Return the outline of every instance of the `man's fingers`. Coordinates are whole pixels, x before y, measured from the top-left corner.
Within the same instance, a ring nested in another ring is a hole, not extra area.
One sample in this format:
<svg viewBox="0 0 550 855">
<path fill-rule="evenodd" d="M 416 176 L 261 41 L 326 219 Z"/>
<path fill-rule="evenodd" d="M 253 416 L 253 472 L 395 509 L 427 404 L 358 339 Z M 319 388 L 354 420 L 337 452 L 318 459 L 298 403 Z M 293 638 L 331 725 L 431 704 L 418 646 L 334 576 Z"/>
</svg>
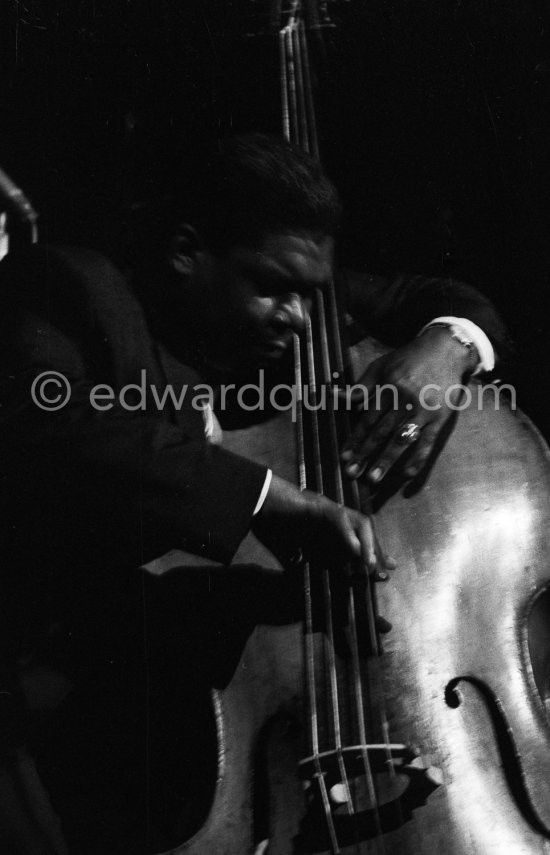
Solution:
<svg viewBox="0 0 550 855">
<path fill-rule="evenodd" d="M 357 539 L 359 543 L 359 556 L 364 566 L 371 572 L 375 570 L 378 562 L 377 560 L 376 539 L 370 521 L 367 517 L 357 513 L 355 523 L 355 531 Z"/>
<path fill-rule="evenodd" d="M 411 456 L 403 472 L 407 478 L 412 478 L 420 472 L 426 464 L 433 450 L 439 432 L 439 428 L 428 424 L 423 430 Z"/>
<path fill-rule="evenodd" d="M 396 433 L 380 455 L 372 462 L 366 475 L 367 480 L 373 483 L 379 482 L 387 473 L 398 462 L 405 452 L 408 452 L 408 461 L 403 473 L 409 478 L 417 474 L 429 458 L 440 427 L 432 424 L 423 426 L 413 422 L 400 425 Z M 404 441 L 403 435 L 409 441 Z M 419 439 L 414 439 L 416 434 Z"/>
<path fill-rule="evenodd" d="M 394 441 L 385 449 L 383 453 L 372 465 L 366 476 L 371 483 L 376 483 L 382 479 L 393 466 L 398 462 L 404 451 L 408 451 L 408 461 L 402 472 L 406 478 L 411 478 L 417 475 L 425 465 L 432 452 L 439 431 L 438 427 L 427 426 L 421 432 L 418 441 L 414 445 L 403 448 L 399 441 Z"/>
<path fill-rule="evenodd" d="M 395 570 L 397 566 L 397 562 L 382 549 L 379 543 L 377 549 L 378 555 L 378 567 L 381 573 L 384 571 Z M 387 577 L 387 573 L 383 575 Z"/>
<path fill-rule="evenodd" d="M 380 393 L 379 378 L 380 367 L 377 360 L 364 374 L 358 384 L 351 387 L 351 392 L 346 391 L 347 404 L 354 404 L 360 415 L 359 421 L 354 427 L 350 437 L 343 447 L 341 456 L 342 462 L 350 462 L 355 455 L 356 450 L 360 447 L 374 427 L 388 411 L 396 411 L 398 403 L 397 388 L 393 386 L 393 392 L 389 387 Z"/>
<path fill-rule="evenodd" d="M 385 416 L 359 448 L 355 448 L 345 467 L 346 474 L 352 478 L 357 478 L 368 468 L 366 477 L 372 483 L 376 483 L 383 479 L 390 469 L 396 465 L 404 454 L 408 452 L 408 461 L 403 473 L 410 478 L 417 474 L 424 465 L 430 456 L 439 432 L 439 423 L 424 425 L 415 422 L 397 423 L 393 416 Z M 404 441 L 402 432 L 409 433 L 409 441 Z M 413 438 L 418 434 L 418 439 Z"/>
<path fill-rule="evenodd" d="M 380 480 L 388 469 L 407 448 L 398 439 L 398 433 L 402 425 L 404 414 L 399 411 L 393 411 L 383 415 L 361 443 L 357 443 L 353 446 L 351 455 L 342 456 L 346 462 L 345 471 L 350 478 L 357 478 L 362 473 L 371 460 L 370 472 L 380 469 L 379 478 L 373 477 L 373 481 Z M 376 455 L 380 455 L 380 459 L 375 462 L 371 459 Z"/>
<path fill-rule="evenodd" d="M 376 408 L 373 402 L 373 406 L 366 409 L 361 413 L 360 419 L 353 429 L 349 438 L 342 449 L 341 458 L 342 462 L 350 464 L 358 455 L 362 446 L 372 432 L 374 427 L 380 420 L 383 414 L 381 410 Z"/>
</svg>

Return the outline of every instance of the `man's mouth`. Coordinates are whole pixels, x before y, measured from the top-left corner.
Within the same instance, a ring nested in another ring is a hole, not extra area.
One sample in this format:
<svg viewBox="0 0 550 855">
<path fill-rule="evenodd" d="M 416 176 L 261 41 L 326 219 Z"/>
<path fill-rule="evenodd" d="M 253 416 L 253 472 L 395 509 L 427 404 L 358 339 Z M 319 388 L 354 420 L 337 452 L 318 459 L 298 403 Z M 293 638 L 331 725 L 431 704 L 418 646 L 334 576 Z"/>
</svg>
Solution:
<svg viewBox="0 0 550 855">
<path fill-rule="evenodd" d="M 291 340 L 276 339 L 278 340 L 271 340 L 260 343 L 254 348 L 260 360 L 273 361 L 281 360 L 289 350 L 291 344 Z"/>
<path fill-rule="evenodd" d="M 265 343 L 264 348 L 267 352 L 272 352 L 275 354 L 279 353 L 283 353 L 287 351 L 291 343 L 290 339 L 282 340 L 284 339 L 278 339 L 274 340 L 271 340 Z"/>
</svg>

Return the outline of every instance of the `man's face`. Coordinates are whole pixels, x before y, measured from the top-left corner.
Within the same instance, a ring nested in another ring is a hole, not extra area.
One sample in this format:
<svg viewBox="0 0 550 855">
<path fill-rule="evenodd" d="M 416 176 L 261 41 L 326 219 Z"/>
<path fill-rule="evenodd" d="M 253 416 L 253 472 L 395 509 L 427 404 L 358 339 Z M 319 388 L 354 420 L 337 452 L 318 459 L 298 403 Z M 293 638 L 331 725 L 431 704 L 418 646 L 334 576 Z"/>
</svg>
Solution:
<svg viewBox="0 0 550 855">
<path fill-rule="evenodd" d="M 197 266 L 196 283 L 200 290 L 200 314 L 214 359 L 233 371 L 266 366 L 279 362 L 292 345 L 293 333 L 302 331 L 317 287 L 324 288 L 332 278 L 334 238 L 303 232 L 296 234 L 268 233 L 257 247 L 235 246 L 222 256 L 204 253 Z"/>
</svg>

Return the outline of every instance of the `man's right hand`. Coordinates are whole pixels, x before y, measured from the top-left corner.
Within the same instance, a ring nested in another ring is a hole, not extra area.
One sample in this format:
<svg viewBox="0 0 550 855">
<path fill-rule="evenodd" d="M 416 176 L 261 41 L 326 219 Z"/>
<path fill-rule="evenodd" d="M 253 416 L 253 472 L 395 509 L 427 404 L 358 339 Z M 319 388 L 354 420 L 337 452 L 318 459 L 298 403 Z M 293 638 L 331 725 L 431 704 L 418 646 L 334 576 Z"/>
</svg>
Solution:
<svg viewBox="0 0 550 855">
<path fill-rule="evenodd" d="M 376 541 L 370 520 L 359 512 L 346 507 L 342 507 L 327 498 L 310 491 L 301 491 L 294 485 L 274 475 L 262 508 L 252 520 L 252 530 L 257 537 L 283 564 L 287 563 L 290 556 L 301 549 L 305 557 L 321 559 L 325 565 L 332 564 L 342 565 L 352 560 L 360 560 L 368 571 L 373 571 L 377 564 Z"/>
</svg>

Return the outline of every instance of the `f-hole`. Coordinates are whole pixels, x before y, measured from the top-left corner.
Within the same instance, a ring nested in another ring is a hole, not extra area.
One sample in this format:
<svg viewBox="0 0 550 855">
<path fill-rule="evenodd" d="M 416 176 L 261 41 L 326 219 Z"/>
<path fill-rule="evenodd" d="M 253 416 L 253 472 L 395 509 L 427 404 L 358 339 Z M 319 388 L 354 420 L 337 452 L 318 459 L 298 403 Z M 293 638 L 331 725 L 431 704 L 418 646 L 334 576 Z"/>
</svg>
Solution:
<svg viewBox="0 0 550 855">
<path fill-rule="evenodd" d="M 527 638 L 529 655 L 535 682 L 539 693 L 545 707 L 548 720 L 550 723 L 550 588 L 546 588 L 536 599 L 531 608 L 527 620 Z"/>
</svg>

